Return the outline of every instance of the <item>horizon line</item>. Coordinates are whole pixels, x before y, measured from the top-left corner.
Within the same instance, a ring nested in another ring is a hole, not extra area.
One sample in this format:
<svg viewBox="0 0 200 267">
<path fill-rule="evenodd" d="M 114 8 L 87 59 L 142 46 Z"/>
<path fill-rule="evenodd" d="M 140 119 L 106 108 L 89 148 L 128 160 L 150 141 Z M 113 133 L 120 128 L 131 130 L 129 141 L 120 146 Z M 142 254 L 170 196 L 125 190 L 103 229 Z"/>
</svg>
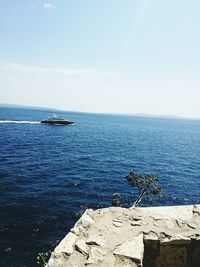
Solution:
<svg viewBox="0 0 200 267">
<path fill-rule="evenodd" d="M 177 119 L 200 120 L 200 117 L 187 117 L 178 115 L 170 114 L 155 114 L 139 112 L 134 113 L 118 112 L 99 112 L 85 111 L 71 110 L 56 108 L 52 107 L 28 105 L 20 104 L 1 103 L 0 102 L 0 107 L 9 108 L 17 108 L 26 109 L 24 108 L 30 109 L 52 111 L 50 110 L 64 112 L 80 113 L 106 115 L 111 115 L 128 116 L 145 117 L 164 118 L 173 119 Z"/>
</svg>

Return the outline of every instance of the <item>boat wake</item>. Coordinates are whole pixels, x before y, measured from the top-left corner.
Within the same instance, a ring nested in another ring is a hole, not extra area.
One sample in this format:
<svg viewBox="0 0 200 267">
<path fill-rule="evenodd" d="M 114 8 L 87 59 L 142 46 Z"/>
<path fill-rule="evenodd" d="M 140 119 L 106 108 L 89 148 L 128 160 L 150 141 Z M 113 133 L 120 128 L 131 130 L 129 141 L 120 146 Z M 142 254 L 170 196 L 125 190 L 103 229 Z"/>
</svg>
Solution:
<svg viewBox="0 0 200 267">
<path fill-rule="evenodd" d="M 25 121 L 11 120 L 0 120 L 0 123 L 7 123 L 5 124 L 9 123 L 24 124 L 40 124 L 40 122 L 36 121 Z"/>
</svg>

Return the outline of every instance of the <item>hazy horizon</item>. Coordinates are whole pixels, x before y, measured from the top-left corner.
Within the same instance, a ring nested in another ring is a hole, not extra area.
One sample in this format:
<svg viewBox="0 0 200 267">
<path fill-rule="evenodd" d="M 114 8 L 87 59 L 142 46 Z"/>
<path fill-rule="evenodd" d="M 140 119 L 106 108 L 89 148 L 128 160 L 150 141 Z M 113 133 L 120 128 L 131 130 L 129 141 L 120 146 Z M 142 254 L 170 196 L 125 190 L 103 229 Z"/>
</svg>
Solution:
<svg viewBox="0 0 200 267">
<path fill-rule="evenodd" d="M 162 2 L 158 0 L 129 0 L 125 2 L 121 0 L 83 1 L 78 0 L 74 1 L 53 0 L 45 1 L 31 0 L 27 1 L 23 0 L 19 2 L 2 1 L 0 15 L 0 31 L 1 35 L 0 52 L 0 102 L 20 105 L 52 108 L 71 111 L 110 114 L 132 114 L 141 113 L 164 116 L 178 116 L 188 118 L 200 118 L 200 83 L 199 70 L 200 54 L 199 50 L 200 44 L 199 29 L 200 19 L 199 14 L 200 2 L 196 0 L 178 0 Z"/>
<path fill-rule="evenodd" d="M 191 119 L 200 120 L 200 118 L 198 117 L 189 117 L 179 116 L 172 114 L 160 114 L 142 113 L 114 113 L 110 112 L 106 113 L 100 112 L 90 112 L 75 110 L 60 109 L 52 107 L 42 106 L 32 106 L 8 103 L 0 103 L 0 107 L 6 108 L 10 108 L 29 109 L 42 110 L 59 112 L 63 112 L 82 113 L 90 114 L 115 115 L 127 116 L 148 117 L 168 118 L 181 119 Z"/>
</svg>

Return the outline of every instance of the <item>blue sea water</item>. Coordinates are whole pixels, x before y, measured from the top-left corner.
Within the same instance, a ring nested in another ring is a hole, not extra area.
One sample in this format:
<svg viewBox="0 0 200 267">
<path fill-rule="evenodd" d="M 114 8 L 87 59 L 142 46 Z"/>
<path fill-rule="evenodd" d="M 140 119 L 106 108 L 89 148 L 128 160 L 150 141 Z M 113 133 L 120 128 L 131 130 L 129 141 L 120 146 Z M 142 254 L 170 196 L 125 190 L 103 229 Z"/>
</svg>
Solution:
<svg viewBox="0 0 200 267">
<path fill-rule="evenodd" d="M 164 197 L 159 199 L 155 204 L 160 205 L 175 205 L 200 203 L 200 121 L 195 120 L 166 119 L 125 116 L 59 112 L 64 117 L 74 121 L 75 125 L 65 126 L 55 126 L 43 125 L 38 123 L 52 112 L 47 111 L 9 108 L 0 108 L 0 262 L 1 266 L 25 266 L 29 267 L 36 266 L 36 256 L 38 252 L 45 252 L 53 248 L 59 240 L 63 238 L 75 222 L 81 205 L 85 205 L 94 208 L 110 206 L 113 192 L 120 192 L 124 198 L 133 191 L 126 183 L 125 177 L 130 170 L 145 173 L 153 173 L 162 178 L 160 182 L 165 193 Z"/>
</svg>

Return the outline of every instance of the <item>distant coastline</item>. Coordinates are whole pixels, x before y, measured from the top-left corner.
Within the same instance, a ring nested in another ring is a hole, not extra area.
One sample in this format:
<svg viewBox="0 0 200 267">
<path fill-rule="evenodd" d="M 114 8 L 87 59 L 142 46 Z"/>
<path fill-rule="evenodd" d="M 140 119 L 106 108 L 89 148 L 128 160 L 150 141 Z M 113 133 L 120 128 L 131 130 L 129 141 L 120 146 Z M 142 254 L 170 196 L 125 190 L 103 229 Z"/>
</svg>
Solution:
<svg viewBox="0 0 200 267">
<path fill-rule="evenodd" d="M 60 109 L 47 107 L 39 107 L 35 106 L 21 105 L 4 103 L 0 103 L 0 108 L 9 108 L 26 109 L 43 111 L 58 112 L 62 112 L 79 113 L 92 114 L 101 115 L 101 114 L 105 115 L 124 116 L 148 118 L 168 119 L 187 120 L 200 120 L 200 118 L 188 117 L 179 116 L 175 115 L 159 115 L 144 113 L 106 113 L 102 112 L 96 113 L 98 112 L 77 111 L 73 111 Z"/>
</svg>

